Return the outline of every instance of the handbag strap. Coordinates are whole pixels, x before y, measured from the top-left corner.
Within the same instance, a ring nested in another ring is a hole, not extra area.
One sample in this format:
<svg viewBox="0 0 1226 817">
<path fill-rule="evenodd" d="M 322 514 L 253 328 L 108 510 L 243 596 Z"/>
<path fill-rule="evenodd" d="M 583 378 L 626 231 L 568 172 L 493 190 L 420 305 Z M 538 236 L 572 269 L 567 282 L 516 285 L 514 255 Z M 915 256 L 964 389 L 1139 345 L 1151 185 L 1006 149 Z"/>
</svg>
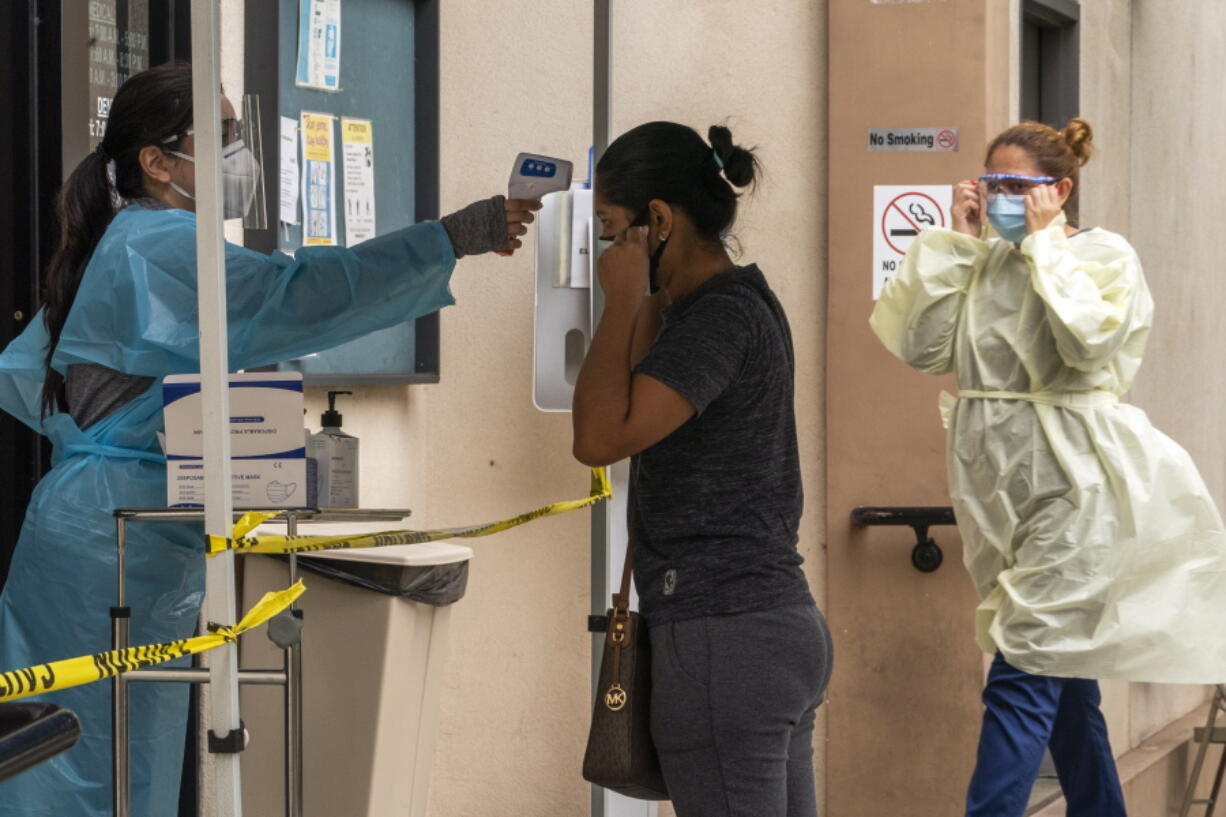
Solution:
<svg viewBox="0 0 1226 817">
<path fill-rule="evenodd" d="M 623 649 L 634 644 L 635 630 L 631 627 L 630 598 L 630 583 L 632 574 L 634 551 L 637 537 L 635 529 L 637 524 L 636 478 L 629 488 L 628 529 L 627 548 L 620 588 L 612 597 L 612 610 L 608 620 L 608 628 L 606 633 L 607 657 L 610 661 L 611 684 L 604 694 L 605 706 L 615 712 L 620 711 L 626 706 L 627 694 L 621 683 L 621 662 Z"/>
<path fill-rule="evenodd" d="M 627 546 L 619 592 L 615 593 L 612 598 L 612 604 L 615 618 L 619 615 L 628 616 L 630 601 L 630 586 L 633 569 L 634 554 L 637 537 L 638 511 L 637 504 L 638 463 L 636 460 L 635 476 L 629 487 L 628 504 Z"/>
</svg>

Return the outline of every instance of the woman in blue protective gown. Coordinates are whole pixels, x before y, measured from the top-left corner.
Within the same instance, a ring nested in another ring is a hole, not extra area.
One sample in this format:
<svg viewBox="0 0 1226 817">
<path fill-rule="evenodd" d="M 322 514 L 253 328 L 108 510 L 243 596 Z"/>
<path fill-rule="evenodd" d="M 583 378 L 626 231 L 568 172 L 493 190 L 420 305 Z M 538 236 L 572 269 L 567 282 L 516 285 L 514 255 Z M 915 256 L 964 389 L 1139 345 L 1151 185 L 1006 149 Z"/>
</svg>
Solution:
<svg viewBox="0 0 1226 817">
<path fill-rule="evenodd" d="M 107 650 L 116 580 L 113 508 L 165 505 L 165 466 L 156 435 L 162 429 L 161 382 L 164 375 L 199 372 L 196 279 L 191 68 L 173 63 L 132 76 L 115 96 L 104 140 L 71 174 L 58 197 L 59 241 L 46 275 L 44 308 L 0 356 L 0 407 L 51 438 L 54 465 L 34 491 L 0 603 L 0 671 Z M 537 204 L 493 197 L 435 222 L 421 223 L 348 248 L 314 247 L 270 256 L 226 244 L 230 365 L 236 370 L 270 364 L 322 350 L 450 305 L 449 278 L 458 256 L 517 247 Z M 45 699 L 75 710 L 82 722 L 82 740 L 73 748 L 0 786 L 0 817 L 80 817 L 111 814 L 110 684 L 101 683 L 49 694 Z M 151 523 L 129 528 L 126 575 L 131 616 L 131 644 L 152 644 L 190 637 L 195 629 L 204 589 L 204 560 L 199 527 L 177 523 Z M 188 697 L 186 684 L 136 684 L 131 689 L 132 792 L 134 817 L 164 817 L 177 813 Z M 240 215 L 249 198 L 254 163 L 237 137 L 232 105 L 223 100 L 223 176 L 227 216 Z"/>
</svg>

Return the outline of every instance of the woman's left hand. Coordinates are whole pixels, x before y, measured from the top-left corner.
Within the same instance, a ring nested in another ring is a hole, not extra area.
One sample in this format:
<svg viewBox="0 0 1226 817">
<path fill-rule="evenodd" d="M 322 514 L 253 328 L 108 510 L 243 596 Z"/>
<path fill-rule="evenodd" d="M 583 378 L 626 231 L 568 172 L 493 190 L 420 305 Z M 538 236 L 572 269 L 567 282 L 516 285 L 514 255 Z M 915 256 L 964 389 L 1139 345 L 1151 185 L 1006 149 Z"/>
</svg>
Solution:
<svg viewBox="0 0 1226 817">
<path fill-rule="evenodd" d="M 1027 232 L 1034 233 L 1047 227 L 1060 213 L 1063 207 L 1054 184 L 1040 184 L 1035 186 L 1025 195 L 1025 213 Z"/>
<path fill-rule="evenodd" d="M 646 226 L 631 226 L 619 233 L 612 245 L 602 252 L 597 263 L 598 278 L 607 302 L 627 306 L 636 311 L 640 302 L 646 295 L 649 261 Z"/>
</svg>

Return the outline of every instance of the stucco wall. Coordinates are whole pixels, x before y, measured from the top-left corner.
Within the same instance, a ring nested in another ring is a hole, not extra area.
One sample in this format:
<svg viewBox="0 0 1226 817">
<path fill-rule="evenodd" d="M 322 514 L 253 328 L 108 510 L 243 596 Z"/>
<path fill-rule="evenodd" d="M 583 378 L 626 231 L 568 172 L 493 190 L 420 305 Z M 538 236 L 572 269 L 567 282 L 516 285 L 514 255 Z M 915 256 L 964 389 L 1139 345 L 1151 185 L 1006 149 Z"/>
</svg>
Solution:
<svg viewBox="0 0 1226 817">
<path fill-rule="evenodd" d="M 1145 367 L 1132 394 L 1160 427 L 1191 451 L 1216 498 L 1226 498 L 1226 432 L 1212 408 L 1226 403 L 1226 382 L 1216 374 L 1226 347 L 1226 324 L 1218 318 L 1214 218 L 1226 204 L 1216 171 L 1226 158 L 1219 87 L 1226 64 L 1219 33 L 1226 29 L 1226 9 L 1216 0 L 1194 0 L 1177 16 L 1154 4 L 1101 0 L 1082 5 L 1082 112 L 1096 128 L 1097 155 L 1084 175 L 1083 221 L 1127 234 L 1141 254 L 1158 306 L 1158 320 Z M 798 355 L 797 406 L 807 501 L 800 542 L 815 594 L 825 596 L 823 389 L 825 297 L 825 0 L 687 0 L 668 4 L 615 4 L 613 134 L 653 118 L 669 118 L 699 128 L 727 122 L 740 142 L 757 146 L 767 174 L 757 192 L 746 200 L 737 232 L 744 260 L 760 263 L 789 311 Z M 431 808 L 434 817 L 586 814 L 589 793 L 577 774 L 589 715 L 588 518 L 575 513 L 477 542 L 468 596 L 454 611 Z M 344 409 L 347 430 L 363 438 L 363 504 L 413 507 L 415 527 L 481 521 L 586 492 L 586 475 L 569 456 L 569 415 L 542 415 L 531 406 L 531 255 L 525 251 L 510 259 L 489 257 L 461 261 L 452 286 L 459 304 L 442 318 L 442 383 L 432 387 L 361 389 Z M 589 4 L 550 0 L 499 3 L 496 25 L 483 0 L 451 0 L 442 8 L 442 201 L 445 212 L 504 189 L 509 162 L 519 149 L 583 158 L 591 137 L 591 12 Z M 1104 697 L 1117 752 L 1125 751 L 1203 699 L 1201 688 L 1107 684 Z M 241 0 L 223 0 L 227 91 L 240 92 Z M 322 392 L 310 391 L 308 421 L 314 426 L 322 409 Z M 824 768 L 824 726 L 819 722 L 816 767 Z"/>
<path fill-rule="evenodd" d="M 1226 380 L 1221 375 L 1226 359 L 1226 323 L 1220 318 L 1226 299 L 1221 288 L 1218 215 L 1226 206 L 1226 193 L 1216 173 L 1208 170 L 1226 162 L 1226 145 L 1220 136 L 1226 126 L 1226 108 L 1222 104 L 1221 77 L 1226 74 L 1226 50 L 1222 49 L 1226 20 L 1226 6 L 1214 0 L 1187 0 L 1176 14 L 1153 3 L 1132 3 L 1131 184 L 1131 237 L 1141 257 L 1156 301 L 1156 324 L 1143 370 L 1134 390 L 1135 401 L 1147 410 L 1155 424 L 1190 451 L 1220 509 L 1226 501 L 1226 428 L 1221 419 L 1221 407 L 1226 404 Z M 1131 729 L 1134 741 L 1155 731 L 1175 716 L 1194 707 L 1202 695 L 1198 688 L 1133 688 Z"/>
<path fill-rule="evenodd" d="M 566 815 L 585 813 L 589 796 L 579 772 L 589 708 L 588 563 L 589 518 L 578 512 L 476 542 L 467 598 L 454 609 L 430 813 L 439 817 L 519 814 Z M 556 500 L 580 497 L 588 491 L 587 472 L 570 457 L 570 415 L 544 415 L 532 407 L 532 255 L 524 251 L 511 258 L 488 256 L 461 261 L 452 283 L 458 306 L 443 312 L 440 383 L 436 386 L 362 391 L 345 417 L 363 440 L 363 500 L 368 503 L 403 502 L 415 509 L 415 526 L 487 521 Z M 441 202 L 444 213 L 504 190 L 512 159 L 521 149 L 582 160 L 590 142 L 591 18 L 585 3 L 500 3 L 495 23 L 488 2 L 447 2 L 441 8 Z"/>
<path fill-rule="evenodd" d="M 766 0 L 748 5 L 737 0 L 693 0 L 677 3 L 615 3 L 613 134 L 647 121 L 666 118 L 692 126 L 704 136 L 709 125 L 727 124 L 737 143 L 756 148 L 765 172 L 757 191 L 744 198 L 735 233 L 741 248 L 740 262 L 758 262 L 788 311 L 796 350 L 796 407 L 806 502 L 799 544 L 811 586 L 820 605 L 825 597 L 824 416 L 825 305 L 826 141 L 826 3 L 813 0 Z M 825 725 L 820 711 L 814 739 L 819 798 L 824 790 Z"/>
<path fill-rule="evenodd" d="M 1085 169 L 1082 220 L 1086 226 L 1101 226 L 1124 234 L 1137 248 L 1156 302 L 1156 318 L 1144 365 L 1131 394 L 1132 401 L 1146 410 L 1154 424 L 1190 451 L 1219 505 L 1226 497 L 1226 432 L 1216 408 L 1226 402 L 1226 383 L 1219 374 L 1226 352 L 1226 326 L 1217 315 L 1225 301 L 1216 274 L 1213 213 L 1226 203 L 1226 194 L 1208 169 L 1226 159 L 1226 148 L 1216 136 L 1226 124 L 1218 80 L 1226 69 L 1220 38 L 1226 24 L 1226 8 L 1212 0 L 1191 0 L 1174 15 L 1160 4 L 1106 0 L 1082 5 L 1082 112 L 1095 128 L 1097 154 Z M 1104 685 L 1104 703 L 1117 753 L 1134 746 L 1204 700 L 1201 687 L 1113 683 Z"/>
<path fill-rule="evenodd" d="M 821 437 L 822 195 L 822 6 L 799 0 L 779 0 L 766 9 L 733 3 L 618 4 L 614 38 L 614 132 L 652 118 L 669 118 L 701 128 L 728 119 L 738 140 L 759 145 L 768 178 L 747 205 L 738 232 L 746 259 L 761 263 L 789 309 L 798 349 L 797 400 L 808 497 L 801 542 L 815 590 L 822 594 Z M 477 542 L 468 595 L 455 609 L 431 805 L 435 817 L 519 814 L 570 815 L 586 813 L 589 794 L 578 773 L 589 715 L 588 517 L 577 513 Z M 363 438 L 363 502 L 410 505 L 418 526 L 480 521 L 586 492 L 586 474 L 570 457 L 570 415 L 542 415 L 531 406 L 532 298 L 530 254 L 462 260 L 452 285 L 459 305 L 443 313 L 441 385 L 406 389 L 362 390 L 346 412 L 346 427 Z M 503 189 L 510 162 L 518 149 L 583 159 L 591 139 L 591 5 L 557 1 L 501 5 L 495 27 L 488 2 L 448 2 L 442 9 L 442 198 L 445 211 Z M 310 395 L 313 416 L 321 396 Z"/>
</svg>

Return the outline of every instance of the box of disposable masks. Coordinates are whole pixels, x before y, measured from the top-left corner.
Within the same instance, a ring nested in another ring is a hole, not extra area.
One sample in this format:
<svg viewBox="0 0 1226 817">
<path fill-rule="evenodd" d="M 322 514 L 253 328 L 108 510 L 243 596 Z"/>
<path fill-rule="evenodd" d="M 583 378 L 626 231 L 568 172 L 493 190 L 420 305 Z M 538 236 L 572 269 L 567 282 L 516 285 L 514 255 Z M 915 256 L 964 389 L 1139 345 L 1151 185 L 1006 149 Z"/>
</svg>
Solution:
<svg viewBox="0 0 1226 817">
<path fill-rule="evenodd" d="M 300 373 L 259 372 L 230 375 L 230 426 L 233 505 L 237 509 L 307 506 L 303 387 Z M 164 447 L 167 459 L 168 507 L 203 506 L 205 500 L 200 375 L 173 375 L 165 378 L 163 387 L 165 430 Z"/>
</svg>

